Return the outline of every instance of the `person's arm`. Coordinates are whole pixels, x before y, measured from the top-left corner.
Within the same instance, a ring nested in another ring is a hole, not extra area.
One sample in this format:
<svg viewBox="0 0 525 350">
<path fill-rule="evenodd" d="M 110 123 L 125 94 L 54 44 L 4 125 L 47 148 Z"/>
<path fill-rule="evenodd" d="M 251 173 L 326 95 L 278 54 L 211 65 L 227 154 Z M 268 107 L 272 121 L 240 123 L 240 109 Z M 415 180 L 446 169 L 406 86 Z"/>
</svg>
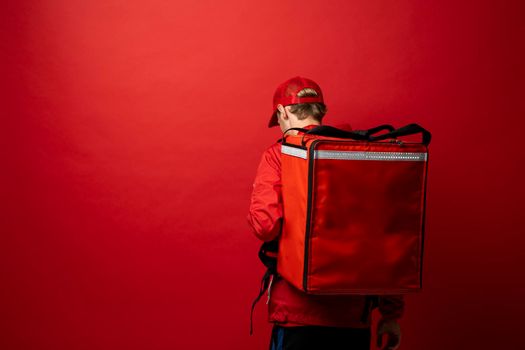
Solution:
<svg viewBox="0 0 525 350">
<path fill-rule="evenodd" d="M 264 241 L 270 241 L 276 238 L 280 232 L 282 221 L 283 211 L 282 207 L 280 155 L 278 151 L 279 144 L 270 147 L 263 153 L 257 171 L 253 185 L 253 190 L 251 196 L 249 212 L 247 216 L 247 220 L 255 235 L 260 239 Z"/>
</svg>

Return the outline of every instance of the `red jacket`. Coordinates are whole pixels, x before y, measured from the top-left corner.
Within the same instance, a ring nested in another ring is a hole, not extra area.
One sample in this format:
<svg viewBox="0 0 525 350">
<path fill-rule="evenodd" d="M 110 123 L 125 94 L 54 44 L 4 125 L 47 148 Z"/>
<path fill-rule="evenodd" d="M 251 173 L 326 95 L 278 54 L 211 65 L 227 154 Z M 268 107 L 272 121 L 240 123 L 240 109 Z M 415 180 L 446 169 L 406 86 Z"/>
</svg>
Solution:
<svg viewBox="0 0 525 350">
<path fill-rule="evenodd" d="M 361 315 L 365 307 L 365 295 L 309 295 L 295 288 L 285 280 L 279 277 L 273 280 L 269 293 L 269 304 L 268 321 L 285 326 L 312 325 L 319 325 L 339 327 L 350 327 L 361 328 L 370 327 L 371 321 L 370 316 L 364 324 L 361 320 Z M 253 186 L 249 212 L 247 219 L 255 234 L 261 241 L 270 241 L 276 238 L 280 231 L 283 214 L 281 190 L 281 143 L 276 142 L 265 150 L 260 161 Z M 402 317 L 404 306 L 404 295 L 399 295 L 380 296 L 378 308 L 383 318 L 396 319 Z M 351 130 L 349 124 L 337 126 L 342 129 Z M 316 125 L 307 125 L 305 129 L 310 129 Z"/>
</svg>

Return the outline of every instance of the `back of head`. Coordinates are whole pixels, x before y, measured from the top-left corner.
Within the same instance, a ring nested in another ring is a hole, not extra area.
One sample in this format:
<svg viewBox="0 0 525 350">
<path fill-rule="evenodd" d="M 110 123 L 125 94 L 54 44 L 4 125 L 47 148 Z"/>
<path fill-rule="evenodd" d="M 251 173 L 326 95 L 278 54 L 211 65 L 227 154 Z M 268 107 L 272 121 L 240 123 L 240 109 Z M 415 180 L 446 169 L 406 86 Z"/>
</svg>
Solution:
<svg viewBox="0 0 525 350">
<path fill-rule="evenodd" d="M 321 88 L 317 83 L 310 79 L 298 76 L 290 79 L 279 85 L 275 92 L 273 99 L 273 114 L 267 127 L 279 126 L 277 118 L 278 110 L 278 105 L 286 106 L 290 106 L 290 112 L 297 116 L 300 121 L 308 118 L 312 118 L 320 123 L 325 115 L 327 110 Z"/>
</svg>

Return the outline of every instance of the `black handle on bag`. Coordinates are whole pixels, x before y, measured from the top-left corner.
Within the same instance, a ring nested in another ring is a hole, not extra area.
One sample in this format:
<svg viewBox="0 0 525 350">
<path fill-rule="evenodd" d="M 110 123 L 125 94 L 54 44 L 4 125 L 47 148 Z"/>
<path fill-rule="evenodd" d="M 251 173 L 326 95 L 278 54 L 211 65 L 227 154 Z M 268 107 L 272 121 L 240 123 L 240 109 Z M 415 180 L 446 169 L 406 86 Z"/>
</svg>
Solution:
<svg viewBox="0 0 525 350">
<path fill-rule="evenodd" d="M 396 137 L 411 135 L 421 133 L 422 135 L 422 143 L 425 145 L 429 145 L 431 138 L 431 133 L 419 125 L 412 123 L 414 124 L 409 124 L 388 133 L 383 134 L 373 137 L 371 137 L 371 141 L 377 141 L 392 138 L 398 138 Z"/>
<path fill-rule="evenodd" d="M 381 131 L 386 130 L 391 132 L 396 129 L 391 125 L 385 124 L 366 130 L 356 130 L 348 131 L 329 126 L 320 126 L 310 129 L 310 130 L 302 128 L 289 128 L 283 133 L 283 137 L 288 131 L 293 130 L 297 130 L 309 134 L 334 137 L 355 139 L 358 140 L 368 140 L 369 136 L 373 135 Z"/>
<path fill-rule="evenodd" d="M 311 129 L 306 132 L 306 134 L 323 136 L 341 138 L 359 140 L 368 140 L 370 136 L 359 133 L 352 131 L 348 131 L 336 128 L 331 126 L 326 125 L 322 125 Z"/>
<path fill-rule="evenodd" d="M 325 125 L 317 126 L 311 129 L 297 128 L 290 128 L 284 131 L 282 140 L 284 141 L 285 135 L 289 130 L 296 130 L 304 133 L 301 144 L 304 146 L 304 136 L 309 135 L 314 135 L 332 137 L 347 139 L 351 139 L 359 141 L 377 141 L 420 133 L 422 134 L 422 143 L 425 145 L 429 145 L 431 138 L 431 133 L 419 125 L 414 123 L 396 129 L 391 125 L 385 124 L 366 130 L 358 130 L 348 131 Z M 384 130 L 388 130 L 389 132 L 376 136 L 372 135 Z"/>
<path fill-rule="evenodd" d="M 353 130 L 352 132 L 370 136 L 375 134 L 381 131 L 386 130 L 390 132 L 395 130 L 395 129 L 392 125 L 386 124 L 365 130 Z"/>
<path fill-rule="evenodd" d="M 370 135 L 357 133 L 353 131 L 348 131 L 340 129 L 331 126 L 325 125 L 321 125 L 323 126 L 318 126 L 311 129 L 306 132 L 303 136 L 301 143 L 304 148 L 305 143 L 304 138 L 307 135 L 314 135 L 332 137 L 355 140 L 360 141 L 370 141 Z"/>
</svg>

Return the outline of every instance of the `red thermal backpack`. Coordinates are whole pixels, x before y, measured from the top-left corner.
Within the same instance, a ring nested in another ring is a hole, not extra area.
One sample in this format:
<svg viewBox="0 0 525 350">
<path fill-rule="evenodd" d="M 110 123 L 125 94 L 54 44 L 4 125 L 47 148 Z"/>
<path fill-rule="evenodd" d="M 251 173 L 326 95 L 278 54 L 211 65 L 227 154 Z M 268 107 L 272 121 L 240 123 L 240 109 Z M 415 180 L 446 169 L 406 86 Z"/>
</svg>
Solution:
<svg viewBox="0 0 525 350">
<path fill-rule="evenodd" d="M 431 138 L 431 133 L 415 123 L 396 129 L 389 125 L 383 125 L 367 130 L 347 131 L 324 125 L 310 129 L 292 128 L 285 131 L 281 140 L 281 170 L 283 209 L 284 213 L 282 229 L 277 240 L 265 243 L 261 247 L 259 257 L 268 268 L 262 283 L 259 299 L 266 289 L 273 274 L 278 274 L 300 290 L 309 294 L 362 294 L 371 296 L 417 292 L 422 288 L 422 267 L 425 215 L 426 185 L 428 162 L 428 148 Z M 409 142 L 398 138 L 418 134 L 422 137 L 421 142 Z M 302 131 L 297 135 L 285 135 L 291 130 Z M 383 130 L 388 132 L 376 135 Z"/>
</svg>

